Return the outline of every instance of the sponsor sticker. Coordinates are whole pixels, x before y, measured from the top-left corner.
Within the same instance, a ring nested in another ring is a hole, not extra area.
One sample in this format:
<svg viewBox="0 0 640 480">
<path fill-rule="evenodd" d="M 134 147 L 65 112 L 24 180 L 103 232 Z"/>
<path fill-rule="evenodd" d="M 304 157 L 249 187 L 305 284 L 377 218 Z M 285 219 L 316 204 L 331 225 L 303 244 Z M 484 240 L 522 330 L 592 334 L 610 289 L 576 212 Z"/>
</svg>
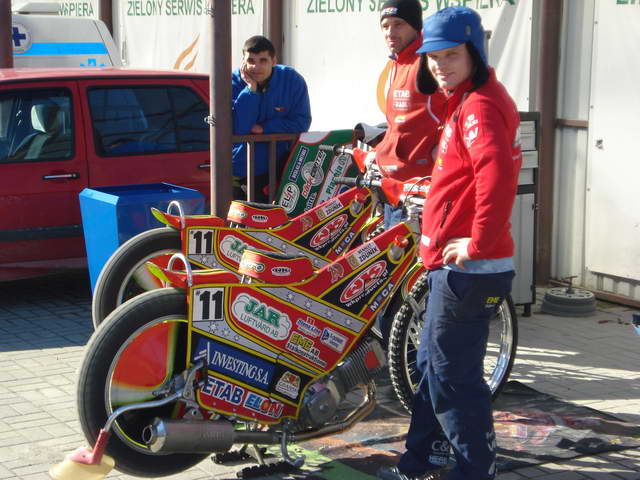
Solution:
<svg viewBox="0 0 640 480">
<path fill-rule="evenodd" d="M 244 242 L 240 239 L 232 235 L 226 235 L 220 244 L 220 250 L 223 256 L 239 264 L 241 260 L 243 251 L 248 247 L 248 244 Z"/>
<path fill-rule="evenodd" d="M 291 321 L 287 315 L 246 294 L 242 293 L 234 300 L 232 307 L 232 311 L 234 315 L 240 322 L 275 340 L 283 340 L 287 338 L 291 330 Z"/>
<path fill-rule="evenodd" d="M 247 217 L 247 212 L 242 209 L 241 208 L 232 206 L 229 210 L 228 212 L 228 216 L 234 218 L 243 219 Z"/>
<path fill-rule="evenodd" d="M 362 265 L 367 261 L 372 258 L 380 254 L 381 252 L 375 242 L 371 241 L 366 243 L 352 253 L 347 258 L 348 263 L 350 264 L 352 268 L 356 268 Z"/>
<path fill-rule="evenodd" d="M 368 292 L 382 283 L 387 274 L 387 262 L 384 260 L 379 260 L 368 267 L 358 274 L 348 285 L 343 291 L 339 300 L 344 304 L 348 306 L 355 302 L 360 296 Z"/>
<path fill-rule="evenodd" d="M 329 328 L 325 327 L 323 331 L 321 336 L 320 341 L 327 346 L 338 353 L 342 353 L 346 346 L 347 341 L 347 337 L 341 334 L 336 331 Z"/>
<path fill-rule="evenodd" d="M 300 195 L 300 191 L 297 185 L 292 182 L 290 182 L 285 185 L 282 194 L 280 198 L 280 204 L 285 210 L 288 213 L 292 212 L 295 208 Z"/>
<path fill-rule="evenodd" d="M 317 215 L 320 220 L 322 220 L 328 217 L 340 209 L 344 208 L 344 205 L 338 197 L 326 203 L 324 206 L 319 207 L 317 211 Z"/>
<path fill-rule="evenodd" d="M 307 317 L 307 320 L 300 318 L 296 321 L 296 325 L 298 329 L 304 334 L 314 338 L 319 336 L 322 330 L 314 324 L 314 319 Z"/>
<path fill-rule="evenodd" d="M 249 391 L 242 405 L 248 409 L 272 418 L 277 419 L 282 416 L 283 408 L 283 404 L 254 392 Z"/>
<path fill-rule="evenodd" d="M 326 362 L 319 358 L 320 350 L 315 345 L 314 341 L 297 332 L 293 332 L 290 337 L 287 343 L 286 348 L 290 351 L 297 354 L 313 363 L 322 367 L 326 367 Z"/>
<path fill-rule="evenodd" d="M 265 223 L 268 221 L 268 217 L 266 215 L 260 214 L 253 214 L 251 218 L 254 222 L 259 223 Z"/>
<path fill-rule="evenodd" d="M 309 162 L 304 165 L 301 170 L 301 175 L 305 182 L 302 188 L 302 192 L 301 193 L 303 198 L 308 198 L 312 188 L 321 184 L 324 178 L 324 173 L 322 166 L 327 155 L 325 151 L 319 151 L 316 156 L 313 162 Z"/>
<path fill-rule="evenodd" d="M 291 372 L 286 371 L 278 381 L 276 385 L 275 390 L 293 399 L 296 399 L 299 393 L 301 382 L 300 377 Z"/>
<path fill-rule="evenodd" d="M 261 263 L 253 261 L 248 259 L 243 259 L 240 264 L 240 268 L 246 270 L 251 270 L 257 272 L 255 273 L 260 273 L 264 271 L 265 269 L 265 265 Z"/>
<path fill-rule="evenodd" d="M 245 393 L 245 389 L 241 387 L 209 375 L 206 384 L 201 391 L 202 394 L 218 400 L 223 400 L 234 405 L 241 405 Z"/>
<path fill-rule="evenodd" d="M 328 243 L 334 240 L 343 233 L 348 221 L 348 217 L 346 214 L 342 214 L 331 220 L 320 229 L 318 231 L 312 238 L 309 244 L 311 248 L 316 249 L 322 248 L 324 246 Z"/>
<path fill-rule="evenodd" d="M 275 276 L 282 276 L 282 277 L 291 275 L 292 271 L 290 267 L 282 266 L 278 266 L 276 267 L 272 267 L 271 270 L 271 274 Z"/>
<path fill-rule="evenodd" d="M 309 152 L 309 148 L 305 146 L 300 146 L 299 153 L 294 165 L 290 172 L 288 179 L 293 182 L 299 177 L 301 168 L 305 161 Z"/>
<path fill-rule="evenodd" d="M 307 231 L 308 230 L 313 226 L 313 221 L 311 217 L 309 216 L 303 216 L 300 220 L 301 222 L 303 231 Z"/>
<path fill-rule="evenodd" d="M 259 358 L 246 353 L 224 344 L 200 337 L 198 340 L 197 351 L 204 353 L 200 357 L 204 356 L 210 369 L 221 374 L 235 378 L 253 386 L 263 389 L 267 389 L 271 383 L 274 370 L 273 365 Z"/>
<path fill-rule="evenodd" d="M 333 264 L 332 264 L 327 268 L 331 275 L 331 282 L 335 284 L 338 280 L 344 276 L 344 268 L 341 264 L 337 263 Z"/>
</svg>

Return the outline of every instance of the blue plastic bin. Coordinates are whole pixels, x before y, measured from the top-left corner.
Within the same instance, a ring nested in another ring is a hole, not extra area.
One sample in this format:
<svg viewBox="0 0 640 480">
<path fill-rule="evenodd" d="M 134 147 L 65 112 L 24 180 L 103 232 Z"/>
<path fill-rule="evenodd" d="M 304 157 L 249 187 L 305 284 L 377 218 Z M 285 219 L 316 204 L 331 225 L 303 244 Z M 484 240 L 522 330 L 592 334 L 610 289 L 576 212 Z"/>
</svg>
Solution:
<svg viewBox="0 0 640 480">
<path fill-rule="evenodd" d="M 132 237 L 144 231 L 163 226 L 160 222 L 152 216 L 150 210 L 152 206 L 165 212 L 171 200 L 179 201 L 185 214 L 202 214 L 205 210 L 205 198 L 199 191 L 166 183 L 85 188 L 79 195 L 84 236 L 92 291 L 103 266 L 118 247 Z"/>
</svg>

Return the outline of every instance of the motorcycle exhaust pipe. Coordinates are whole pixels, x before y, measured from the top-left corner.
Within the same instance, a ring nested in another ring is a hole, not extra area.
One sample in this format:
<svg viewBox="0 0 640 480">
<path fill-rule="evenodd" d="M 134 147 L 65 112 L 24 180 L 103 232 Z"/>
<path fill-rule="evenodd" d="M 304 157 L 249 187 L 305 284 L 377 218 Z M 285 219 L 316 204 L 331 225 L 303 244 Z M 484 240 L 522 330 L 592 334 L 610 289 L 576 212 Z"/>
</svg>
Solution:
<svg viewBox="0 0 640 480">
<path fill-rule="evenodd" d="M 280 440 L 279 435 L 274 432 L 262 431 L 236 431 L 232 423 L 224 420 L 210 421 L 189 421 L 155 418 L 153 424 L 144 428 L 143 439 L 152 452 L 157 453 L 221 453 L 229 451 L 234 444 L 278 444 Z"/>
</svg>

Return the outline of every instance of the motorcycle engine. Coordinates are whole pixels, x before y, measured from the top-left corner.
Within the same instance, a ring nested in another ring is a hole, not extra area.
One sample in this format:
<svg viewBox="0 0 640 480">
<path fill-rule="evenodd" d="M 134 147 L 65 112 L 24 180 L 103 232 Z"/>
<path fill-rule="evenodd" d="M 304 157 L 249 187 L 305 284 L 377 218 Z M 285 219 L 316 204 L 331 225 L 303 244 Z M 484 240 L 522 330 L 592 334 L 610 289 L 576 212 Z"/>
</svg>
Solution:
<svg viewBox="0 0 640 480">
<path fill-rule="evenodd" d="M 350 391 L 357 387 L 366 385 L 380 373 L 386 365 L 386 358 L 384 350 L 377 339 L 368 336 L 333 371 L 310 386 L 305 395 L 304 403 L 300 413 L 299 422 L 303 427 L 316 427 L 324 425 L 334 417 L 339 406 Z"/>
</svg>

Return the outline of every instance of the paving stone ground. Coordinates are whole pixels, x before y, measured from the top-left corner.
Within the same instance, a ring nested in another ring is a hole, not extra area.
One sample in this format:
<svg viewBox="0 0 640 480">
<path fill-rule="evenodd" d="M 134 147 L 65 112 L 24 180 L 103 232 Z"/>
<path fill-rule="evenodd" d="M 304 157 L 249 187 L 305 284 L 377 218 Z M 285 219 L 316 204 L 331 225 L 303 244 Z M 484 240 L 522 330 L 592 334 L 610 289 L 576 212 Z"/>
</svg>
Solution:
<svg viewBox="0 0 640 480">
<path fill-rule="evenodd" d="M 75 381 L 84 346 L 92 331 L 88 274 L 81 272 L 42 279 L 0 284 L 0 479 L 37 480 L 49 478 L 47 471 L 51 465 L 62 460 L 66 453 L 85 443 L 75 413 Z M 640 425 L 640 337 L 634 334 L 630 324 L 632 310 L 619 305 L 599 303 L 597 314 L 584 318 L 557 317 L 541 313 L 539 305 L 534 306 L 532 317 L 520 318 L 519 350 L 512 377 L 538 390 L 568 401 L 606 412 L 634 425 Z M 629 449 L 618 452 L 570 459 L 561 463 L 548 463 L 499 474 L 499 480 L 543 479 L 554 480 L 640 480 L 640 449 Z M 168 478 L 178 480 L 236 479 L 234 468 L 217 466 L 207 460 L 188 471 Z M 133 477 L 113 472 L 106 478 L 125 480 Z"/>
</svg>

